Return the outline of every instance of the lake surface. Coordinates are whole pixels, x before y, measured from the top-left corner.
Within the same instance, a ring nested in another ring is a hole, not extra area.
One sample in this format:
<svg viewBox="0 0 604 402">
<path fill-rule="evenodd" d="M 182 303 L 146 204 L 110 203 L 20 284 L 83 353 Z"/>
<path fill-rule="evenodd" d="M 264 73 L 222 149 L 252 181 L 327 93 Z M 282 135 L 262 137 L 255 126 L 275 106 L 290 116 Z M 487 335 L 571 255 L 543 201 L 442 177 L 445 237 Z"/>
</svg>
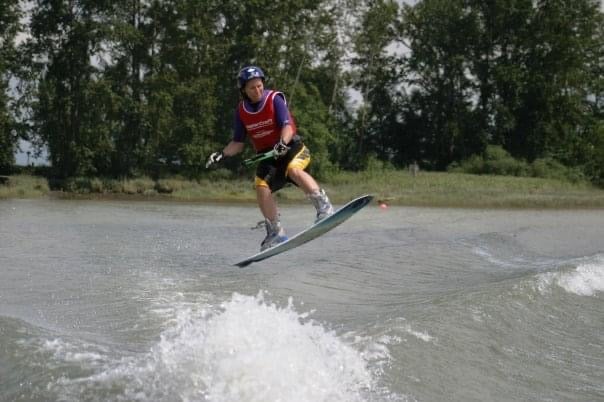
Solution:
<svg viewBox="0 0 604 402">
<path fill-rule="evenodd" d="M 250 230 L 262 218 L 255 207 L 161 203 L 36 200 L 0 200 L 0 401 L 314 401 L 604 401 L 604 211 L 544 211 L 433 209 L 368 206 L 337 229 L 297 249 L 241 270 L 231 264 L 258 251 L 264 230 Z M 282 206 L 282 221 L 291 236 L 311 223 L 314 217 L 311 205 Z"/>
</svg>

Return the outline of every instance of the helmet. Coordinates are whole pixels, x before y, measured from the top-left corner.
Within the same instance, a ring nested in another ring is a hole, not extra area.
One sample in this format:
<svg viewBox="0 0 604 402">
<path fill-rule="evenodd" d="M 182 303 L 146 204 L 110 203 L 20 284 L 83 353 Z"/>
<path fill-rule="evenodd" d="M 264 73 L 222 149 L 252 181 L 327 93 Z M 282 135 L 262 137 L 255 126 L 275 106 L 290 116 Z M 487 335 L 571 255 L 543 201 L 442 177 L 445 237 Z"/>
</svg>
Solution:
<svg viewBox="0 0 604 402">
<path fill-rule="evenodd" d="M 240 70 L 237 77 L 238 81 L 238 88 L 243 89 L 246 83 L 250 80 L 255 78 L 259 78 L 263 81 L 265 80 L 265 76 L 263 70 L 256 66 L 247 66 Z"/>
</svg>

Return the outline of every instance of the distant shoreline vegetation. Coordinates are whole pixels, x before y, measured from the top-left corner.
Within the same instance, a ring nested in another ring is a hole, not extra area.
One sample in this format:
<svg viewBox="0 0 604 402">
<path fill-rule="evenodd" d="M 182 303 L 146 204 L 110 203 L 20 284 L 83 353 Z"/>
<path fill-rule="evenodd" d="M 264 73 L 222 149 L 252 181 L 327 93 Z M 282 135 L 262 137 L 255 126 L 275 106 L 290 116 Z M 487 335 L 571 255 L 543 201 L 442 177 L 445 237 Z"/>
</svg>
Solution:
<svg viewBox="0 0 604 402">
<path fill-rule="evenodd" d="M 15 152 L 21 147 L 27 164 L 44 155 L 52 166 L 54 177 L 166 177 L 177 174 L 197 180 L 209 176 L 203 167 L 210 154 L 223 148 L 231 138 L 234 113 L 241 96 L 236 84 L 237 72 L 246 65 L 260 65 L 266 76 L 266 87 L 284 92 L 297 129 L 313 155 L 313 170 L 331 180 L 332 171 L 366 171 L 376 159 L 398 170 L 416 163 L 424 170 L 553 178 L 577 182 L 585 180 L 604 188 L 604 82 L 602 73 L 604 22 L 601 0 L 487 2 L 454 0 L 380 1 L 336 2 L 323 0 L 296 3 L 296 13 L 291 13 L 291 1 L 271 0 L 269 12 L 257 2 L 218 2 L 207 8 L 200 2 L 176 0 L 168 2 L 79 2 L 47 1 L 35 8 L 27 1 L 3 1 L 0 25 L 0 175 L 15 163 Z M 108 192 L 123 184 L 103 179 L 71 179 L 68 183 Z M 223 161 L 228 170 L 238 173 L 237 158 Z"/>
<path fill-rule="evenodd" d="M 322 174 L 321 183 L 327 190 L 334 203 L 341 204 L 361 194 L 370 193 L 375 195 L 379 203 L 390 205 L 428 207 L 483 208 L 604 208 L 604 190 L 596 187 L 584 179 L 570 176 L 563 168 L 561 172 L 552 171 L 548 173 L 551 177 L 524 177 L 462 173 L 463 166 L 453 166 L 450 172 L 430 172 L 412 169 L 406 170 L 395 169 L 376 161 L 362 172 L 335 171 Z M 217 169 L 202 178 L 194 179 L 176 175 L 153 179 L 146 176 L 122 179 L 91 177 L 75 177 L 59 181 L 23 172 L 9 176 L 3 176 L 5 184 L 0 183 L 0 199 L 49 197 L 61 199 L 140 200 L 184 202 L 256 203 L 252 180 L 253 172 L 246 172 L 244 176 L 225 169 Z M 275 194 L 281 203 L 306 203 L 303 194 L 291 186 Z M 475 169 L 479 161 L 471 161 L 470 165 Z M 520 165 L 529 172 L 530 165 Z"/>
</svg>

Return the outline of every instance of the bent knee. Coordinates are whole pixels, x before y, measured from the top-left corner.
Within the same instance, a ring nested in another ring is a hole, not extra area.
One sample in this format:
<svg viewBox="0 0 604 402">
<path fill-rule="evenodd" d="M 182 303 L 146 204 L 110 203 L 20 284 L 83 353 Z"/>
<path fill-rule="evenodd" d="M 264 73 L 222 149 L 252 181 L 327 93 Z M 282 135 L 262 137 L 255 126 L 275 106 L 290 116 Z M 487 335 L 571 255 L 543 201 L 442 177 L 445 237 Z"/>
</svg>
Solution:
<svg viewBox="0 0 604 402">
<path fill-rule="evenodd" d="M 306 172 L 302 169 L 298 168 L 291 168 L 287 170 L 287 177 L 296 182 L 302 178 Z"/>
</svg>

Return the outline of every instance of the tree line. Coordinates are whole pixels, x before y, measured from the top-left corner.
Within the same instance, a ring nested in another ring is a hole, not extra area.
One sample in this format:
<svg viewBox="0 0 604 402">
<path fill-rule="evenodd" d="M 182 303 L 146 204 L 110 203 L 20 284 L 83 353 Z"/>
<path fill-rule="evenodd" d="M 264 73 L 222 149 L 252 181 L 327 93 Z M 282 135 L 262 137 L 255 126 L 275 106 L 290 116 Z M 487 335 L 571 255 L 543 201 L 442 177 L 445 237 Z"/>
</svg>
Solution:
<svg viewBox="0 0 604 402">
<path fill-rule="evenodd" d="M 234 109 L 239 97 L 234 76 L 243 65 L 257 64 L 269 75 L 267 86 L 284 90 L 301 133 L 313 152 L 316 170 L 363 169 L 376 160 L 400 168 L 415 162 L 425 169 L 443 170 L 496 146 L 522 161 L 550 160 L 577 169 L 594 183 L 604 183 L 604 14 L 599 0 L 422 0 L 406 5 L 393 0 L 301 0 L 294 3 L 282 0 L 44 0 L 28 1 L 0 0 L 0 167 L 12 165 L 19 138 L 47 149 L 55 177 L 92 176 L 119 177 L 152 174 L 163 164 L 191 176 L 203 175 L 203 162 L 211 152 L 222 147 L 230 138 Z"/>
</svg>

